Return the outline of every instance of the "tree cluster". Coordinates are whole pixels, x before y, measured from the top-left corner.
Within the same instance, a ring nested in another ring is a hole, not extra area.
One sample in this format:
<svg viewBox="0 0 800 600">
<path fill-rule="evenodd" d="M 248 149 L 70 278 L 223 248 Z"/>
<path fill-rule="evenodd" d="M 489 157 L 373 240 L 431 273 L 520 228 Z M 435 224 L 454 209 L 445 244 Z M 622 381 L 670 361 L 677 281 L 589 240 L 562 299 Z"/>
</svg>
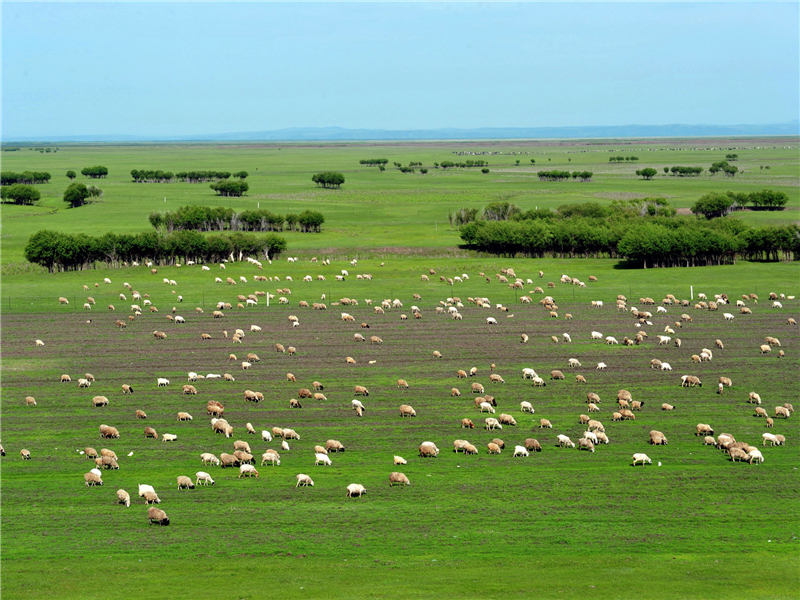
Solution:
<svg viewBox="0 0 800 600">
<path fill-rule="evenodd" d="M 674 175 L 682 177 L 693 176 L 698 176 L 705 170 L 701 167 L 674 166 L 670 168 L 670 172 Z"/>
<path fill-rule="evenodd" d="M 340 189 L 340 187 L 345 181 L 344 175 L 342 173 L 334 172 L 322 172 L 312 176 L 312 181 L 318 185 L 316 186 L 331 189 Z"/>
<path fill-rule="evenodd" d="M 388 159 L 382 158 L 372 159 L 363 159 L 359 161 L 359 164 L 366 166 L 383 166 L 388 163 Z"/>
<path fill-rule="evenodd" d="M 692 212 L 699 216 L 704 216 L 709 219 L 716 218 L 728 215 L 733 210 L 745 208 L 748 204 L 752 204 L 752 210 L 783 210 L 789 199 L 787 193 L 765 189 L 764 190 L 748 193 L 728 191 L 724 193 L 710 192 L 700 197 L 691 208 Z"/>
<path fill-rule="evenodd" d="M 738 171 L 738 167 L 731 165 L 726 161 L 720 161 L 712 164 L 713 165 L 709 168 L 709 172 L 714 175 L 720 171 L 724 172 L 726 176 L 734 177 Z"/>
<path fill-rule="evenodd" d="M 444 170 L 451 168 L 465 168 L 484 167 L 489 165 L 488 161 L 481 159 L 469 159 L 462 162 L 456 162 L 447 160 L 440 163 L 435 163 L 435 166 L 440 167 Z"/>
<path fill-rule="evenodd" d="M 228 197 L 242 197 L 249 189 L 249 184 L 242 180 L 238 181 L 232 181 L 225 180 L 210 184 L 210 188 L 215 191 L 217 195 Z"/>
<path fill-rule="evenodd" d="M 738 160 L 738 154 L 734 153 L 730 153 L 732 154 L 726 154 L 725 156 L 726 160 L 734 161 Z"/>
<path fill-rule="evenodd" d="M 97 192 L 90 192 L 90 189 L 84 183 L 71 183 L 66 189 L 63 196 L 63 201 L 68 203 L 72 209 L 82 206 L 87 203 L 87 199 L 91 196 L 99 196 L 103 192 L 94 186 L 90 186 Z"/>
<path fill-rule="evenodd" d="M 641 177 L 646 180 L 650 180 L 657 175 L 656 169 L 648 167 L 640 170 L 636 170 L 635 174 Z"/>
<path fill-rule="evenodd" d="M 161 265 L 171 265 L 177 261 L 218 262 L 232 258 L 241 260 L 246 256 L 262 255 L 274 258 L 286 249 L 287 243 L 285 239 L 274 234 L 260 236 L 236 232 L 231 234 L 206 236 L 194 231 L 177 231 L 166 236 L 153 231 L 136 234 L 120 234 L 108 233 L 99 237 L 42 230 L 31 236 L 24 250 L 26 260 L 44 267 L 51 272 L 81 270 L 95 268 L 99 263 L 111 267 L 118 266 L 121 262 L 144 261 L 149 260 Z"/>
<path fill-rule="evenodd" d="M 202 183 L 212 181 L 226 180 L 231 177 L 231 173 L 224 171 L 189 171 L 187 172 L 179 172 L 175 174 L 177 180 L 187 183 Z"/>
<path fill-rule="evenodd" d="M 669 210 L 654 216 L 648 207 L 640 217 L 641 207 L 625 206 L 602 206 L 595 202 L 581 205 L 566 205 L 555 211 L 531 211 L 518 213 L 508 220 L 473 220 L 460 227 L 461 238 L 471 248 L 479 251 L 508 256 L 551 257 L 555 258 L 596 257 L 623 258 L 639 263 L 646 268 L 732 264 L 739 257 L 758 260 L 800 260 L 800 227 L 794 225 L 778 227 L 765 226 L 753 229 L 738 219 L 697 220 L 691 217 L 673 216 Z M 643 206 L 669 208 L 663 200 L 647 199 Z"/>
<path fill-rule="evenodd" d="M 569 180 L 570 178 L 579 180 L 583 182 L 590 181 L 594 173 L 590 171 L 575 171 L 571 173 L 568 171 L 553 170 L 551 171 L 539 171 L 537 175 L 541 181 L 562 181 Z"/>
<path fill-rule="evenodd" d="M 92 167 L 86 167 L 81 170 L 81 174 L 89 178 L 94 179 L 103 178 L 107 177 L 108 173 L 108 168 L 101 166 L 94 166 Z"/>
<path fill-rule="evenodd" d="M 174 174 L 170 172 L 158 170 L 139 170 L 133 169 L 130 173 L 135 183 L 168 183 L 172 181 L 174 177 Z"/>
<path fill-rule="evenodd" d="M 29 185 L 21 184 L 15 184 L 13 185 L 0 187 L 0 199 L 5 202 L 12 203 L 19 205 L 32 205 L 40 199 L 41 196 L 40 191 Z"/>
<path fill-rule="evenodd" d="M 9 172 L 2 172 L 0 175 L 0 185 L 5 186 L 20 184 L 31 185 L 48 183 L 51 178 L 50 172 L 41 172 L 25 171 L 21 173 Z"/>
<path fill-rule="evenodd" d="M 634 161 L 634 162 L 639 160 L 639 157 L 635 156 L 611 156 L 613 157 L 609 157 L 609 162 L 621 162 Z"/>
</svg>

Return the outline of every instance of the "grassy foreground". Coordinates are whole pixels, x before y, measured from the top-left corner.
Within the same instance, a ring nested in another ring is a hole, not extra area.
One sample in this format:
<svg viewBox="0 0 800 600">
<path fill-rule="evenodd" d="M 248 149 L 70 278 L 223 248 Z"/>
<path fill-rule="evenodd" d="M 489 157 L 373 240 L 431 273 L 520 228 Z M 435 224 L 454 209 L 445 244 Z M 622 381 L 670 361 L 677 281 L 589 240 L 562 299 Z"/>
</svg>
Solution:
<svg viewBox="0 0 800 600">
<path fill-rule="evenodd" d="M 780 600 L 797 597 L 800 582 L 797 552 L 732 553 L 659 555 L 623 553 L 611 557 L 572 552 L 555 555 L 516 556 L 501 560 L 446 560 L 434 562 L 367 561 L 342 558 L 333 562 L 303 558 L 240 556 L 224 559 L 201 558 L 180 560 L 143 555 L 140 559 L 99 558 L 95 561 L 60 560 L 56 561 L 26 560 L 3 564 L 3 592 L 8 598 L 31 599 L 50 597 L 69 599 L 161 598 L 188 599 L 200 597 L 227 599 L 273 598 L 310 599 L 407 598 L 411 599 L 460 598 L 466 600 L 516 598 L 646 598 L 655 599 L 739 598 Z M 114 584 L 94 589 L 98 562 L 102 563 L 103 577 Z"/>
</svg>

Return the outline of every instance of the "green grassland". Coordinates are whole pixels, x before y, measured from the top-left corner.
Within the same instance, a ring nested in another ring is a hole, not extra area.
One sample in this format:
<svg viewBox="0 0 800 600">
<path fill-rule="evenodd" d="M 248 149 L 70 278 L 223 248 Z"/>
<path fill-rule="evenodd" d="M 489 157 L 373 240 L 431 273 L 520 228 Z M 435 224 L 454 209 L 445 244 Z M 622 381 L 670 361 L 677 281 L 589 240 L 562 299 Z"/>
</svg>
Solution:
<svg viewBox="0 0 800 600">
<path fill-rule="evenodd" d="M 736 214 L 752 223 L 796 221 L 800 205 L 797 139 L 694 142 L 531 144 L 502 143 L 59 146 L 58 153 L 2 152 L 3 171 L 46 170 L 53 174 L 40 207 L 2 206 L 2 349 L 0 409 L 2 416 L 2 592 L 8 598 L 389 598 L 797 598 L 800 592 L 797 415 L 768 429 L 746 401 L 748 392 L 760 392 L 766 410 L 797 400 L 800 333 L 786 318 L 800 319 L 800 281 L 797 264 L 744 262 L 720 267 L 634 270 L 609 259 L 539 260 L 470 256 L 445 218 L 449 210 L 505 198 L 524 208 L 656 194 L 668 196 L 672 206 L 688 207 L 705 191 L 781 189 L 792 199 L 785 212 Z M 28 235 L 45 228 L 94 234 L 148 230 L 148 212 L 193 203 L 298 212 L 311 206 L 327 216 L 322 234 L 284 233 L 299 264 L 279 259 L 259 271 L 251 265 L 160 267 L 157 276 L 144 266 L 56 274 L 16 273 Z M 636 347 L 609 346 L 589 338 L 593 329 L 620 339 L 638 332 L 633 317 L 612 307 L 619 293 L 640 309 L 639 297 L 688 299 L 701 293 L 760 296 L 752 315 L 674 307 L 652 317 L 648 340 Z M 237 471 L 200 465 L 200 452 L 231 452 L 233 439 L 248 440 L 257 459 L 270 444 L 245 434 L 247 421 L 259 430 L 291 426 L 300 433 L 278 467 L 258 466 L 259 479 L 237 479 Z M 245 199 L 218 199 L 205 184 L 131 184 L 128 173 L 132 168 L 248 170 L 251 190 Z M 488 156 L 491 173 L 430 170 L 426 176 L 358 167 L 358 159 L 382 156 L 397 162 L 459 160 L 452 150 L 530 152 Z M 103 201 L 68 211 L 59 197 L 68 182 L 63 172 L 99 164 L 110 168 Z M 707 165 L 737 151 L 743 177 L 639 180 L 632 173 L 643 166 Z M 611 441 L 590 453 L 555 446 L 558 432 L 579 439 L 587 391 L 602 396 L 600 419 Z M 761 448 L 764 465 L 735 464 L 693 434 L 700 421 Z M 488 433 L 468 391 L 476 380 L 519 425 Z M 91 464 L 77 452 L 87 446 L 116 450 L 121 470 L 103 472 L 104 486 L 86 489 L 81 478 Z M 221 321 L 210 315 L 218 301 L 289 287 L 289 306 L 261 300 L 257 308 L 227 310 Z M 166 528 L 148 526 L 143 501 L 135 497 L 137 483 L 153 484 L 172 523 Z M 593 183 L 541 183 L 534 172 L 549 168 L 594 170 Z M 220 400 L 235 431 L 230 441 L 211 432 L 204 409 L 208 399 Z M 550 281 L 561 317 L 553 320 L 537 303 L 522 305 L 518 296 Z M 624 387 L 645 404 L 635 421 L 611 422 L 617 392 Z M 121 331 L 113 323 L 130 315 L 131 295 L 124 282 L 149 297 L 159 313 L 146 312 Z M 348 179 L 342 191 L 316 190 L 309 178 L 321 170 L 340 170 Z M 315 379 L 324 383 L 327 401 L 305 401 L 301 410 L 289 410 L 288 401 Z M 187 372 L 234 374 L 235 382 L 199 380 L 197 397 L 180 394 Z M 313 466 L 313 446 L 335 437 L 348 451 L 331 455 L 333 466 Z M 656 336 L 685 312 L 694 319 L 676 331 L 682 348 L 657 346 Z M 210 471 L 217 485 L 178 492 L 175 477 Z M 434 308 L 453 295 L 462 298 L 464 321 L 453 321 Z M 531 284 L 516 292 L 494 276 L 508 266 Z M 355 384 L 370 388 L 362 420 L 349 408 Z M 377 316 L 364 299 L 399 298 L 405 306 Z M 786 357 L 758 353 L 766 334 L 780 338 Z M 513 446 L 537 437 L 544 451 L 513 459 Z M 142 437 L 145 424 L 179 436 L 172 444 Z M 534 367 L 549 385 L 536 389 L 520 377 L 522 367 Z M 425 440 L 433 440 L 442 452 L 436 459 L 419 459 L 416 448 Z M 468 439 L 480 449 L 476 457 L 451 452 L 454 439 Z M 636 164 L 608 164 L 611 149 L 640 156 Z M 407 474 L 412 486 L 389 489 L 388 474 L 396 469 Z M 120 440 L 100 440 L 96 429 L 103 422 L 120 428 Z M 599 280 L 585 288 L 557 283 L 561 274 Z M 786 446 L 761 447 L 762 432 L 785 434 Z M 361 482 L 369 492 L 361 499 L 345 499 L 345 485 Z M 466 300 L 479 295 L 510 310 L 480 309 Z M 714 349 L 713 361 L 694 365 L 690 357 L 704 347 Z M 680 388 L 681 374 L 698 374 L 703 388 Z M 497 436 L 506 442 L 502 455 L 487 455 L 486 444 Z M 668 446 L 646 444 L 651 428 L 665 432 Z M 311 474 L 315 488 L 294 488 L 296 473 Z M 382 336 L 382 345 L 353 342 L 354 333 Z M 632 468 L 633 452 L 647 452 L 654 464 Z M 119 487 L 132 493 L 131 508 L 114 504 Z M 301 308 L 298 301 L 318 302 L 324 293 L 327 312 Z M 263 359 L 244 372 L 238 364 L 249 351 Z M 650 370 L 651 357 L 672 363 L 672 373 Z M 244 403 L 243 390 L 263 391 L 264 403 Z M 396 408 L 405 402 L 417 410 L 417 418 L 401 419 Z M 221 334 L 238 328 L 247 332 L 241 346 Z M 717 377 L 731 376 L 735 387 L 716 394 Z M 87 391 L 75 383 L 87 371 L 98 379 Z M 769 292 L 796 296 L 771 309 Z M 233 287 L 213 282 L 215 276 L 249 279 Z M 294 358 L 274 351 L 275 342 L 297 347 Z M 475 379 L 457 380 L 456 370 L 478 367 Z M 465 273 L 470 277 L 452 287 L 438 279 Z M 490 363 L 507 383 L 489 385 Z M 109 407 L 91 408 L 94 395 L 108 396 Z M 333 306 L 342 296 L 359 299 L 359 306 Z M 551 369 L 563 369 L 567 381 L 550 381 Z M 173 305 L 187 324 L 168 322 Z M 523 399 L 533 403 L 535 415 L 519 412 Z M 333 258 L 331 266 L 308 262 L 314 256 Z M 195 417 L 188 423 L 174 419 L 184 409 Z M 422 320 L 410 319 L 412 304 L 420 305 Z M 170 377 L 169 388 L 156 388 L 156 377 Z M 464 417 L 474 420 L 474 431 L 459 428 Z M 407 458 L 408 465 L 393 467 L 393 454 Z M 540 417 L 553 421 L 553 430 L 538 428 Z M 97 300 L 91 311 L 81 309 L 88 295 Z M 19 460 L 22 447 L 32 450 L 32 461 Z M 551 342 L 569 331 L 574 343 Z M 574 371 L 566 366 L 573 356 L 584 365 Z M 356 323 L 341 322 L 342 310 L 354 315 Z M 133 385 L 134 395 L 121 395 L 122 383 Z M 156 328 L 169 334 L 162 342 L 152 338 Z M 134 419 L 134 409 L 146 410 L 147 421 Z M 298 315 L 300 327 L 291 329 L 287 316 Z M 25 407 L 26 395 L 37 397 L 37 407 Z M 350 271 L 345 282 L 333 280 L 342 269 Z M 62 372 L 72 375 L 72 384 L 58 383 Z M 407 379 L 410 390 L 397 389 L 398 378 Z M 280 279 L 254 283 L 253 274 Z"/>
<path fill-rule="evenodd" d="M 90 230 L 94 233 L 149 231 L 148 215 L 154 210 L 174 210 L 186 204 L 222 205 L 242 210 L 260 207 L 282 214 L 316 208 L 327 216 L 323 233 L 316 235 L 285 232 L 291 251 L 316 251 L 320 249 L 345 249 L 351 253 L 390 247 L 437 249 L 442 253 L 461 243 L 457 231 L 451 229 L 446 214 L 461 207 L 482 207 L 494 200 L 510 200 L 525 209 L 591 201 L 605 203 L 620 198 L 662 195 L 676 208 L 689 208 L 704 192 L 732 190 L 747 192 L 768 188 L 780 189 L 791 197 L 786 210 L 778 212 L 745 212 L 735 215 L 752 224 L 775 224 L 800 221 L 800 146 L 796 138 L 701 140 L 627 144 L 620 141 L 594 142 L 472 142 L 396 144 L 282 144 L 240 145 L 229 144 L 87 145 L 58 146 L 58 152 L 42 153 L 27 149 L 2 153 L 3 171 L 38 170 L 52 173 L 51 183 L 38 186 L 43 196 L 38 207 L 1 206 L 0 215 L 3 221 L 2 264 L 21 263 L 24 245 L 31 234 L 45 227 L 73 233 Z M 129 174 L 132 169 L 247 171 L 250 190 L 244 198 L 220 198 L 205 184 L 134 184 Z M 64 173 L 98 164 L 109 167 L 108 179 L 88 180 L 79 175 L 77 180 L 94 183 L 106 192 L 101 201 L 76 209 L 67 209 L 61 197 L 69 182 Z M 733 150 L 740 156 L 736 164 L 745 173 L 729 179 L 720 174 L 688 178 L 660 175 L 650 182 L 636 177 L 636 169 L 679 165 L 708 167 Z M 539 182 L 536 172 L 550 169 L 590 170 L 595 173 L 592 182 Z M 325 169 L 343 172 L 347 180 L 342 190 L 317 190 L 310 176 Z M 479 169 L 433 169 L 433 162 L 466 160 L 472 158 L 489 160 L 490 173 L 482 174 Z M 429 170 L 427 174 L 404 174 L 391 167 L 392 162 L 421 161 Z M 384 157 L 390 161 L 386 172 L 359 165 L 359 159 Z M 637 155 L 640 161 L 620 164 L 607 162 L 610 156 Z M 503 152 L 495 155 L 459 156 L 453 152 Z"/>
</svg>

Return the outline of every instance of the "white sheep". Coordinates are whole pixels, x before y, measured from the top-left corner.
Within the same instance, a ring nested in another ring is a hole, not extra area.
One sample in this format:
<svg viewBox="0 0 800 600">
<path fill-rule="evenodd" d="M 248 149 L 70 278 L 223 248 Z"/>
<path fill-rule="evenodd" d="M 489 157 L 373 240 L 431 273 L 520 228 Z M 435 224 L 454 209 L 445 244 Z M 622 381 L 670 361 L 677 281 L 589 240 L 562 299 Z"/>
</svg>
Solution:
<svg viewBox="0 0 800 600">
<path fill-rule="evenodd" d="M 157 387 L 165 387 L 169 385 L 170 383 L 168 379 L 164 378 L 157 378 Z"/>
<path fill-rule="evenodd" d="M 304 474 L 299 474 L 296 476 L 297 480 L 296 487 L 305 486 L 314 486 L 314 482 L 308 475 Z"/>
<path fill-rule="evenodd" d="M 516 445 L 513 457 L 521 456 L 522 457 L 529 457 L 529 453 L 527 449 L 523 446 Z"/>
<path fill-rule="evenodd" d="M 619 343 L 617 339 L 612 336 L 607 336 L 605 339 L 607 345 L 611 345 L 613 344 L 618 345 Z"/>
<path fill-rule="evenodd" d="M 521 411 L 524 412 L 528 412 L 532 414 L 536 411 L 535 410 L 530 402 L 524 401 L 520 403 Z"/>
<path fill-rule="evenodd" d="M 331 460 L 327 454 L 319 453 L 315 453 L 315 465 L 321 464 L 331 466 L 332 464 Z"/>
<path fill-rule="evenodd" d="M 637 463 L 641 463 L 644 467 L 645 463 L 652 464 L 652 460 L 644 453 L 637 453 L 633 455 L 633 465 L 634 467 Z"/>
<path fill-rule="evenodd" d="M 661 370 L 664 371 L 671 371 L 673 370 L 670 364 L 666 362 L 662 362 L 661 366 Z"/>
<path fill-rule="evenodd" d="M 407 460 L 400 456 L 396 455 L 393 458 L 393 464 L 396 465 L 403 465 L 407 464 Z"/>
<path fill-rule="evenodd" d="M 582 366 L 578 359 L 572 358 L 570 358 L 568 362 L 570 367 L 578 367 Z"/>
<path fill-rule="evenodd" d="M 272 441 L 272 436 L 269 430 L 262 430 L 261 434 L 262 440 L 263 441 Z"/>
<path fill-rule="evenodd" d="M 723 315 L 726 321 L 728 322 L 733 321 L 734 317 L 734 315 L 730 313 L 724 313 Z"/>
<path fill-rule="evenodd" d="M 496 319 L 492 317 L 487 317 L 486 319 L 486 323 L 489 325 L 496 325 L 497 323 Z"/>
<path fill-rule="evenodd" d="M 570 447 L 574 448 L 575 445 L 568 436 L 561 434 L 560 433 L 557 437 L 558 442 L 560 447 Z"/>
<path fill-rule="evenodd" d="M 597 340 L 603 339 L 603 336 L 601 332 L 593 331 L 591 333 L 591 339 L 599 339 Z"/>
<path fill-rule="evenodd" d="M 569 343 L 572 341 L 571 338 L 570 334 L 566 333 L 563 333 L 562 335 L 563 341 Z"/>
<path fill-rule="evenodd" d="M 599 370 L 605 370 L 607 367 L 606 363 L 602 362 L 598 362 L 597 365 L 596 369 Z"/>
</svg>

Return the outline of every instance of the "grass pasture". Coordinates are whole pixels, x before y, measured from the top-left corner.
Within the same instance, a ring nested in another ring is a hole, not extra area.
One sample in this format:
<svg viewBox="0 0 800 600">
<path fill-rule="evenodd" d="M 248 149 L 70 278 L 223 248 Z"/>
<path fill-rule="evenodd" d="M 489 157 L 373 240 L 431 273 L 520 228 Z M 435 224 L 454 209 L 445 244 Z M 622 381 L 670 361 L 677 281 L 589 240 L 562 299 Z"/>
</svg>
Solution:
<svg viewBox="0 0 800 600">
<path fill-rule="evenodd" d="M 747 392 L 758 390 L 769 413 L 786 401 L 796 403 L 800 333 L 786 318 L 800 319 L 800 300 L 785 300 L 783 309 L 770 309 L 769 291 L 799 296 L 794 264 L 741 264 L 719 268 L 638 271 L 614 268 L 612 261 L 504 260 L 400 257 L 330 265 L 274 263 L 258 272 L 281 282 L 213 284 L 216 275 L 251 278 L 257 271 L 245 263 L 203 273 L 198 266 L 4 277 L 2 431 L 7 456 L 2 460 L 3 593 L 16 598 L 56 597 L 384 598 L 651 597 L 796 598 L 799 582 L 797 416 L 766 429 Z M 638 297 L 727 292 L 733 300 L 756 291 L 761 298 L 749 317 L 670 306 L 645 328 L 651 337 L 639 347 L 609 346 L 589 339 L 591 330 L 621 339 L 638 331 L 630 315 L 612 307 L 618 292 L 639 308 Z M 259 430 L 277 425 L 298 430 L 280 466 L 258 466 L 260 479 L 237 479 L 237 472 L 217 467 L 201 467 L 199 453 L 231 452 L 235 438 L 249 441 L 257 460 L 266 447 L 279 447 L 245 435 L 246 422 Z M 560 319 L 552 319 L 538 304 L 522 305 L 507 286 L 492 276 L 512 265 L 522 279 L 557 282 L 562 272 L 587 280 L 591 274 L 599 281 L 586 289 L 556 283 Z M 601 420 L 612 443 L 591 453 L 555 447 L 555 434 L 581 437 L 586 392 L 600 395 Z M 735 464 L 694 436 L 696 423 L 708 423 L 760 448 L 764 465 Z M 468 386 L 475 380 L 497 399 L 497 411 L 513 415 L 519 424 L 499 432 L 485 432 Z M 218 300 L 235 303 L 237 295 L 291 287 L 290 304 L 226 311 L 226 318 L 216 321 L 210 311 Z M 87 446 L 115 449 L 121 470 L 103 472 L 104 487 L 86 489 L 81 478 L 90 464 L 76 451 Z M 137 483 L 151 483 L 172 521 L 168 528 L 148 527 L 145 507 L 135 496 Z M 121 285 L 124 280 L 150 298 L 160 313 L 145 313 L 120 332 L 113 321 L 127 317 L 131 293 Z M 646 403 L 635 421 L 611 422 L 616 393 L 622 387 Z M 234 438 L 213 435 L 204 404 L 214 398 L 226 406 L 226 417 L 234 427 Z M 181 395 L 187 372 L 233 374 L 236 382 L 197 381 L 198 396 Z M 331 467 L 313 466 L 313 445 L 335 438 L 347 452 L 333 455 Z M 656 346 L 656 335 L 687 311 L 692 317 L 673 337 L 681 337 L 682 348 Z M 174 478 L 207 469 L 216 486 L 177 492 Z M 299 388 L 322 381 L 327 401 L 307 400 L 300 411 L 287 408 Z M 460 323 L 434 311 L 440 300 L 457 294 L 465 304 Z M 366 385 L 368 410 L 359 420 L 350 408 L 354 384 Z M 544 450 L 527 458 L 512 458 L 514 444 L 537 437 Z M 375 315 L 364 299 L 400 298 L 405 307 Z M 98 567 L 113 576 L 114 590 L 86 590 Z M 758 354 L 766 335 L 780 338 L 786 358 Z M 179 435 L 173 444 L 143 438 L 144 425 Z M 477 308 L 465 300 L 476 295 L 509 306 L 509 312 Z M 442 453 L 435 459 L 420 459 L 415 451 L 422 440 L 434 441 Z M 464 438 L 479 447 L 479 456 L 452 453 L 453 439 Z M 761 448 L 761 434 L 767 430 L 787 436 L 786 446 Z M 412 480 L 410 488 L 388 488 L 388 473 L 400 469 Z M 96 428 L 103 422 L 120 428 L 120 440 L 100 440 Z M 367 487 L 363 499 L 345 499 L 345 485 L 356 481 Z M 535 390 L 520 371 L 531 366 L 548 382 Z M 667 434 L 668 446 L 651 447 L 646 443 L 651 428 Z M 693 364 L 689 358 L 705 346 L 715 351 L 712 362 Z M 124 488 L 134 497 L 130 509 L 115 504 L 115 489 Z M 680 374 L 698 374 L 703 388 L 680 388 Z M 499 436 L 507 445 L 498 457 L 486 453 L 486 443 Z M 297 307 L 327 294 L 327 312 Z M 245 388 L 265 392 L 263 404 L 244 403 Z M 653 465 L 630 467 L 633 452 L 647 452 Z M 89 390 L 77 388 L 77 378 L 90 371 L 98 378 Z M 464 283 L 447 287 L 437 276 L 467 273 Z M 296 473 L 312 475 L 315 488 L 294 488 Z M 734 387 L 716 395 L 716 381 L 721 374 L 733 378 Z M 672 373 L 648 369 L 652 357 L 672 363 Z M 249 351 L 262 360 L 244 372 L 238 364 Z M 241 346 L 223 337 L 222 330 L 247 332 Z M 417 418 L 400 419 L 399 404 L 412 404 Z M 355 342 L 352 335 L 383 337 L 383 345 Z M 297 347 L 297 356 L 275 353 L 274 343 Z M 457 380 L 455 372 L 477 366 L 476 378 Z M 570 332 L 572 344 L 552 343 L 549 336 Z M 93 395 L 107 395 L 111 405 L 91 408 Z M 489 384 L 490 363 L 507 383 Z M 166 321 L 173 305 L 188 323 Z M 359 300 L 359 306 L 332 306 L 345 296 Z M 550 381 L 550 369 L 562 369 L 567 381 Z M 193 413 L 194 421 L 176 423 L 177 411 Z M 93 311 L 81 310 L 87 294 L 97 299 Z M 532 402 L 535 415 L 520 413 L 519 402 Z M 325 274 L 327 281 L 302 282 L 303 275 Z M 343 267 L 351 273 L 344 283 L 332 280 Z M 19 460 L 19 448 L 31 449 L 33 461 Z M 472 418 L 476 430 L 460 429 L 461 418 Z M 409 464 L 394 468 L 391 455 L 400 454 Z M 420 305 L 422 320 L 411 319 L 411 304 Z M 155 377 L 169 377 L 169 388 L 156 388 Z M 35 395 L 39 406 L 24 407 L 24 396 Z M 433 267 L 438 272 L 423 284 L 419 276 Z M 551 419 L 553 430 L 538 428 L 538 419 Z M 133 385 L 134 395 L 121 395 L 121 383 Z M 373 281 L 355 280 L 355 272 L 373 274 Z M 301 326 L 290 328 L 287 315 L 298 315 Z M 152 330 L 167 331 L 167 340 L 154 340 Z M 342 310 L 355 316 L 355 323 L 341 322 Z M 162 277 L 178 280 L 178 288 L 161 284 Z M 675 412 L 661 412 L 663 401 L 676 405 Z M 399 390 L 395 380 L 407 379 L 411 389 Z M 147 421 L 134 419 L 134 409 L 147 412 Z M 590 300 L 604 300 L 605 308 L 591 309 Z M 578 358 L 582 368 L 569 369 L 566 361 Z M 59 384 L 59 375 L 69 373 L 74 382 Z M 58 306 L 56 297 L 70 297 L 70 306 Z M 586 375 L 587 385 L 576 384 L 575 373 Z M 596 371 L 596 362 L 608 363 L 608 371 Z"/>
</svg>

